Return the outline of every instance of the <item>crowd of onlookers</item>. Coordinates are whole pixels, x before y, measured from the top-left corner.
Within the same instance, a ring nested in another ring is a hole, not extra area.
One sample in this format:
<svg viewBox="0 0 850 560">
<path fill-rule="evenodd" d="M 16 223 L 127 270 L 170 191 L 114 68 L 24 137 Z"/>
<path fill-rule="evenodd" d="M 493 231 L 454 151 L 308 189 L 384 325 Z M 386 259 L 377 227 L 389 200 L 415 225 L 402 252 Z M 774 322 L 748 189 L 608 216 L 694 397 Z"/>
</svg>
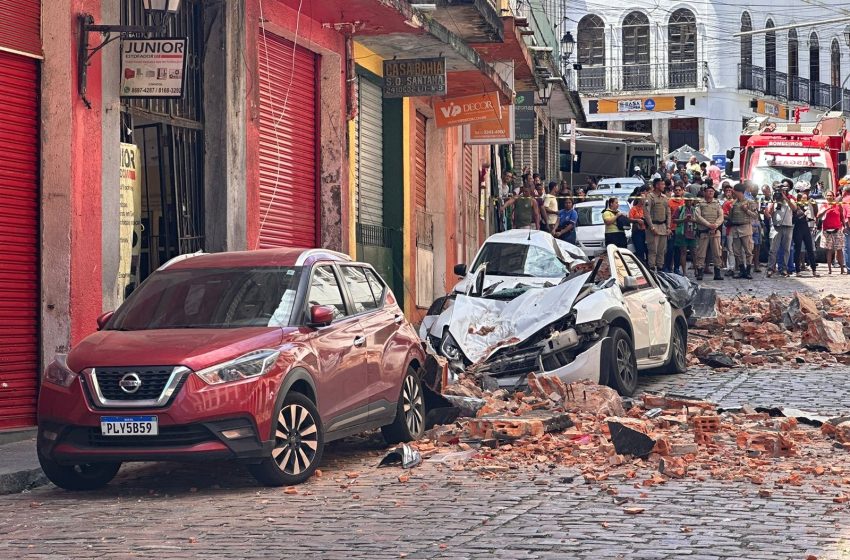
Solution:
<svg viewBox="0 0 850 560">
<path fill-rule="evenodd" d="M 622 196 L 607 196 L 602 214 L 606 243 L 627 247 L 629 230 L 635 254 L 651 269 L 686 275 L 689 255 L 693 274 L 699 280 L 713 270 L 715 280 L 730 275 L 749 279 L 764 268 L 766 276 L 810 273 L 818 277 L 817 246 L 824 248 L 829 275 L 836 267 L 840 274 L 850 274 L 844 255 L 850 255 L 850 176 L 839 181 L 840 193 L 819 182 L 787 178 L 762 186 L 749 181 L 737 182 L 723 178 L 722 171 L 714 162 L 700 163 L 692 156 L 687 163 L 671 158 L 660 169 L 650 168 L 650 179 L 628 195 L 628 208 Z M 504 173 L 500 189 L 501 229 L 542 229 L 565 241 L 576 244 L 577 213 L 574 204 L 593 198 L 597 183 L 590 177 L 582 188 L 573 188 L 565 181 L 545 183 L 541 176 L 526 169 L 518 181 L 511 171 Z M 640 168 L 635 168 L 635 177 L 643 177 Z"/>
</svg>

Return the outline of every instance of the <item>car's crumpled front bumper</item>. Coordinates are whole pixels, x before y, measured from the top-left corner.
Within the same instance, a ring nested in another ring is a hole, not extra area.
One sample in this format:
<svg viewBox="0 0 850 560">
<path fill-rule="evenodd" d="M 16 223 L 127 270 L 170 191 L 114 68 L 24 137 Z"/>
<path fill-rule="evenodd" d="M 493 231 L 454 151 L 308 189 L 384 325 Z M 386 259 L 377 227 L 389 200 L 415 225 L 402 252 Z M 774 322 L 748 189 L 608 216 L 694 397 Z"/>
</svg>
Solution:
<svg viewBox="0 0 850 560">
<path fill-rule="evenodd" d="M 527 384 L 525 379 L 530 372 L 536 375 L 551 375 L 559 377 L 563 382 L 568 383 L 584 380 L 588 380 L 598 383 L 602 383 L 606 381 L 603 377 L 604 365 L 603 361 L 610 350 L 611 338 L 605 337 L 594 343 L 576 355 L 570 363 L 554 369 L 539 368 L 522 372 L 516 371 L 505 373 L 501 373 L 486 371 L 482 371 L 482 376 L 487 380 L 491 380 L 500 388 L 511 390 L 523 389 Z"/>
</svg>

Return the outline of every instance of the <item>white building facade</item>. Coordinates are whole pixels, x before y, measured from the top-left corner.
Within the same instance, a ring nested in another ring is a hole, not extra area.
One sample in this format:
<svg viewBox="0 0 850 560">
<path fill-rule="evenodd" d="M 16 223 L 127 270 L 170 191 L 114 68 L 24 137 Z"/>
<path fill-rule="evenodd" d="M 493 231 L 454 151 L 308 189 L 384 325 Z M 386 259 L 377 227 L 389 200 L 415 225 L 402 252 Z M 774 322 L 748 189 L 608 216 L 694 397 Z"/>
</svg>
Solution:
<svg viewBox="0 0 850 560">
<path fill-rule="evenodd" d="M 850 72 L 850 49 L 845 38 L 846 23 L 780 30 L 747 38 L 732 36 L 737 32 L 849 16 L 850 10 L 823 0 L 774 0 L 756 5 L 742 0 L 676 2 L 664 0 L 632 0 L 627 6 L 595 0 L 545 0 L 552 18 L 560 22 L 556 31 L 562 34 L 570 31 L 576 42 L 575 54 L 564 62 L 573 88 L 579 91 L 589 126 L 637 132 L 651 132 L 665 153 L 687 144 L 712 157 L 738 145 L 743 123 L 751 117 L 767 114 L 778 120 L 792 120 L 794 106 L 811 107 L 811 111 L 840 110 L 850 113 L 850 90 L 844 82 Z"/>
</svg>

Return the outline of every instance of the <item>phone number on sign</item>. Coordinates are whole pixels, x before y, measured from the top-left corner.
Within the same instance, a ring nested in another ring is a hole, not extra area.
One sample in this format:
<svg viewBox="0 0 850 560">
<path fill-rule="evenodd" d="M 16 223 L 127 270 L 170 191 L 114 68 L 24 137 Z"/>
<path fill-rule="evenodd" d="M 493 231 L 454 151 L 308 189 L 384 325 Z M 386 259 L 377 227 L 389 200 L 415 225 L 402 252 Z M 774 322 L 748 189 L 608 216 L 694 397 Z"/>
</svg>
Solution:
<svg viewBox="0 0 850 560">
<path fill-rule="evenodd" d="M 182 95 L 182 88 L 178 87 L 149 87 L 147 88 L 130 88 L 130 95 L 142 95 L 163 94 Z"/>
</svg>

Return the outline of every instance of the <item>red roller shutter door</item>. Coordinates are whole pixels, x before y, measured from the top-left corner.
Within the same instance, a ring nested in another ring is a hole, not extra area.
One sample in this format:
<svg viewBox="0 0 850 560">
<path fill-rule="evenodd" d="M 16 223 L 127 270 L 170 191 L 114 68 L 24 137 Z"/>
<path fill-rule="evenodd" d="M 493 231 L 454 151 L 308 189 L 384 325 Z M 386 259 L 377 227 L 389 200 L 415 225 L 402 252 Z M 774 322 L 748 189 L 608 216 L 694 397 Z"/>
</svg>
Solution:
<svg viewBox="0 0 850 560">
<path fill-rule="evenodd" d="M 0 51 L 0 429 L 35 425 L 37 383 L 39 368 L 39 200 L 38 196 L 39 160 L 38 64 L 35 60 Z"/>
<path fill-rule="evenodd" d="M 0 0 L 0 49 L 3 49 L 36 55 L 42 54 L 40 33 L 41 0 Z"/>
<path fill-rule="evenodd" d="M 318 244 L 317 211 L 318 207 L 317 192 L 318 163 L 317 72 L 318 57 L 312 52 L 274 35 L 267 33 L 260 37 L 259 50 L 260 72 L 259 181 L 259 247 L 314 247 Z"/>
</svg>

